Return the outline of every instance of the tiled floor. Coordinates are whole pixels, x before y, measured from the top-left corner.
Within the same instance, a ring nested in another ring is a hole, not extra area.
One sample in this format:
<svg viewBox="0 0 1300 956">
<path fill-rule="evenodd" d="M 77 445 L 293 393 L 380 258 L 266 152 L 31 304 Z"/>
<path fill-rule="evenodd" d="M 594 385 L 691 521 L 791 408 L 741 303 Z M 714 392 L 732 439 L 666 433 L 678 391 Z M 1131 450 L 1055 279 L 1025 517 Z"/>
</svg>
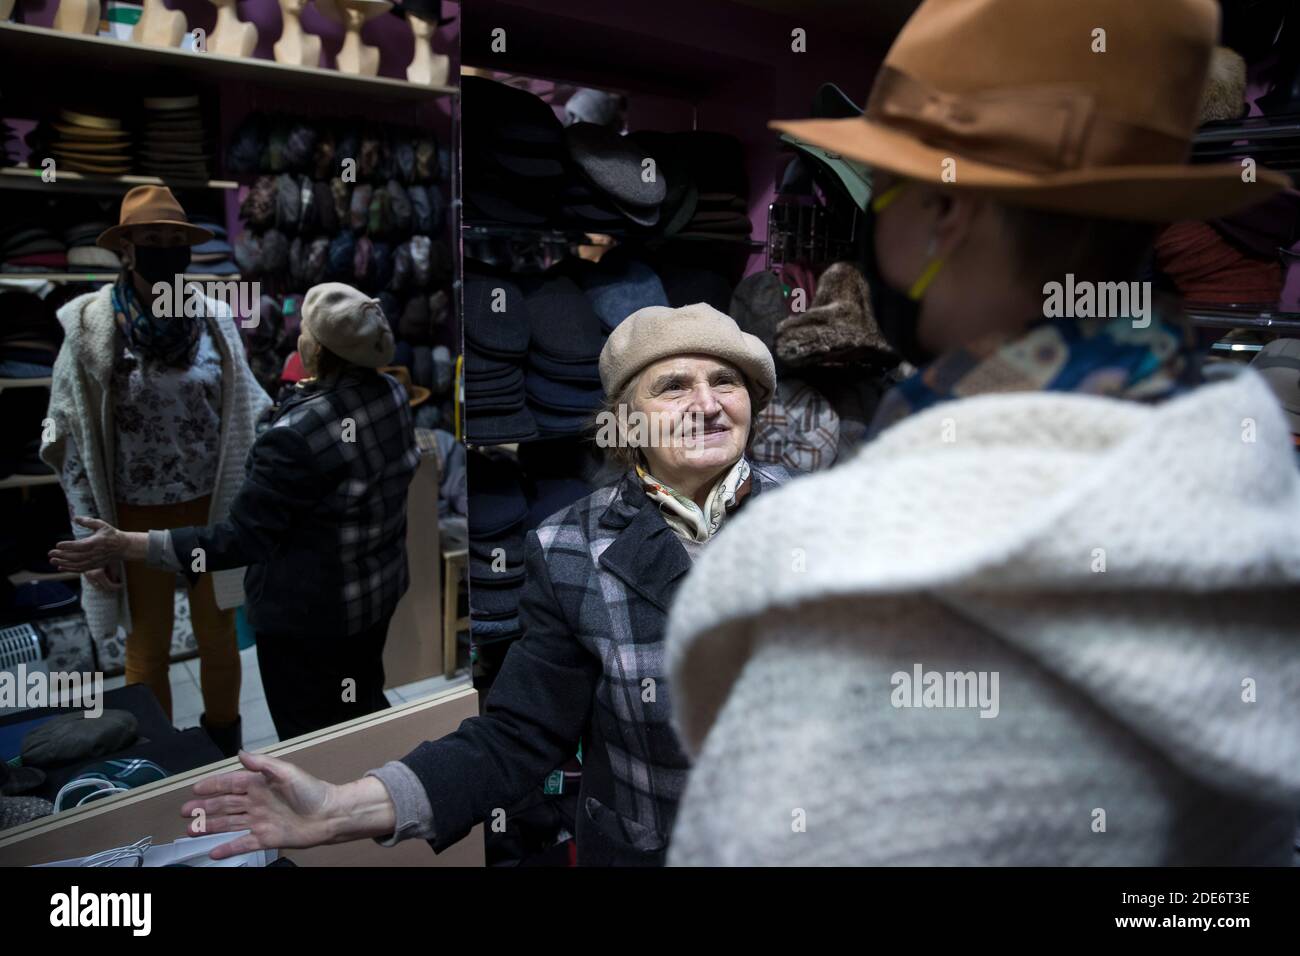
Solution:
<svg viewBox="0 0 1300 956">
<path fill-rule="evenodd" d="M 242 673 L 240 703 L 244 749 L 253 750 L 279 742 L 267 707 L 257 662 L 256 648 L 241 651 Z M 203 709 L 200 685 L 200 661 L 195 658 L 171 664 L 170 675 L 173 703 L 173 724 L 179 729 L 197 726 Z M 469 671 L 461 671 L 451 679 L 439 676 L 386 690 L 389 701 L 395 705 L 420 699 L 452 686 L 458 686 L 470 683 Z M 125 677 L 119 676 L 105 679 L 105 690 L 125 686 Z"/>
</svg>

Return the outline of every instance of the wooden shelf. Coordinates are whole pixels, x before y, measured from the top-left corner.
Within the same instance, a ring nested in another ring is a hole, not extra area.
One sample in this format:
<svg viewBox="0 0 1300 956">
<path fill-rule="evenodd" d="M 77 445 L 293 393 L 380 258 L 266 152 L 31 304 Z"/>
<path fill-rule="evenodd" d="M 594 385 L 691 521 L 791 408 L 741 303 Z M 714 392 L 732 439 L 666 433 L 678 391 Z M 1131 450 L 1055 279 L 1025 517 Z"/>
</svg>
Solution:
<svg viewBox="0 0 1300 956">
<path fill-rule="evenodd" d="M 52 377 L 38 377 L 36 378 L 0 378 L 0 390 L 36 387 L 49 387 L 52 383 Z"/>
<path fill-rule="evenodd" d="M 130 174 L 115 176 L 88 174 L 69 171 L 57 172 L 54 182 L 46 182 L 41 178 L 43 170 L 22 166 L 0 168 L 0 188 L 15 189 L 44 189 L 53 188 L 85 193 L 123 193 L 137 185 L 165 185 L 175 189 L 205 189 L 234 190 L 239 188 L 240 183 L 232 180 L 214 180 L 202 181 L 179 179 L 164 179 L 154 176 Z"/>
<path fill-rule="evenodd" d="M 58 475 L 51 473 L 46 475 L 13 475 L 0 480 L 0 489 L 28 487 L 47 485 L 57 485 L 59 481 Z"/>
<path fill-rule="evenodd" d="M 76 272 L 60 273 L 12 273 L 0 272 L 0 283 L 7 281 L 41 281 L 71 283 L 78 282 L 114 282 L 118 277 L 117 273 L 80 273 Z M 194 273 L 184 275 L 185 281 L 239 281 L 242 274 L 220 275 L 201 273 Z"/>
<path fill-rule="evenodd" d="M 25 75 L 28 83 L 39 73 L 57 73 L 71 69 L 103 73 L 105 81 L 115 82 L 124 75 L 151 76 L 188 73 L 193 79 L 234 80 L 267 87 L 304 89 L 326 96 L 332 93 L 401 100 L 418 100 L 458 94 L 456 87 L 421 86 L 402 79 L 359 76 L 322 68 L 293 66 L 265 59 L 236 57 L 145 45 L 96 36 L 72 34 L 17 23 L 0 23 L 0 48 L 14 76 Z"/>
<path fill-rule="evenodd" d="M 75 572 L 63 572 L 41 573 L 26 571 L 22 571 L 9 576 L 10 583 L 17 585 L 28 583 L 46 581 L 73 581 L 79 579 L 80 575 Z"/>
</svg>

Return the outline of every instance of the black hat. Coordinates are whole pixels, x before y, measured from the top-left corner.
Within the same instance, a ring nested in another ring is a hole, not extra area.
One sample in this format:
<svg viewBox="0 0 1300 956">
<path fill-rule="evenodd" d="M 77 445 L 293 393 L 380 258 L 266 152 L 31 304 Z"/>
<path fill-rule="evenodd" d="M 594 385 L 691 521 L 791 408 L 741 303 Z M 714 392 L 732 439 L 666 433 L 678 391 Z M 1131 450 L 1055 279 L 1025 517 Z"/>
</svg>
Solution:
<svg viewBox="0 0 1300 956">
<path fill-rule="evenodd" d="M 465 273 L 464 292 L 464 333 L 466 342 L 485 355 L 501 359 L 520 358 L 528 352 L 530 337 L 530 309 L 525 297 L 517 285 L 507 277 L 468 269 Z"/>
<path fill-rule="evenodd" d="M 604 396 L 603 389 L 599 386 L 584 386 L 572 383 L 562 383 L 549 378 L 534 368 L 526 375 L 526 393 L 530 404 L 540 407 L 548 411 L 572 413 L 594 412 L 600 406 Z"/>
<path fill-rule="evenodd" d="M 645 153 L 655 159 L 657 169 L 662 171 L 666 182 L 666 194 L 660 209 L 659 232 L 667 236 L 676 234 L 688 223 L 694 213 L 698 198 L 698 190 L 691 173 L 691 167 L 682 150 L 682 141 L 670 133 L 654 131 L 641 131 L 629 135 Z"/>
<path fill-rule="evenodd" d="M 561 361 L 536 350 L 529 353 L 528 364 L 555 381 L 581 384 L 600 383 L 598 359 L 594 358 L 575 361 Z"/>
<path fill-rule="evenodd" d="M 466 421 L 466 440 L 473 444 L 486 445 L 532 441 L 539 437 L 536 420 L 526 407 L 508 413 L 500 414 L 468 414 Z"/>
<path fill-rule="evenodd" d="M 601 322 L 581 288 L 567 275 L 556 270 L 529 281 L 525 292 L 532 350 L 562 361 L 597 361 L 604 343 L 604 334 Z"/>
<path fill-rule="evenodd" d="M 700 193 L 718 193 L 747 197 L 749 191 L 742 146 L 736 138 L 727 134 L 701 130 L 691 130 L 671 134 L 676 141 Z"/>
<path fill-rule="evenodd" d="M 726 315 L 730 306 L 733 288 L 722 275 L 709 269 L 670 262 L 664 262 L 659 264 L 658 273 L 672 308 L 680 308 L 703 301 Z"/>
<path fill-rule="evenodd" d="M 539 156 L 558 156 L 563 154 L 564 128 L 550 106 L 532 93 L 506 84 L 475 76 L 462 76 L 461 84 L 464 148 L 468 154 L 494 145 L 509 144 L 514 152 Z"/>
<path fill-rule="evenodd" d="M 409 14 L 440 25 L 444 25 L 454 21 L 456 17 L 443 17 L 442 12 L 442 5 L 441 0 L 395 0 L 389 12 L 402 18 Z"/>
</svg>

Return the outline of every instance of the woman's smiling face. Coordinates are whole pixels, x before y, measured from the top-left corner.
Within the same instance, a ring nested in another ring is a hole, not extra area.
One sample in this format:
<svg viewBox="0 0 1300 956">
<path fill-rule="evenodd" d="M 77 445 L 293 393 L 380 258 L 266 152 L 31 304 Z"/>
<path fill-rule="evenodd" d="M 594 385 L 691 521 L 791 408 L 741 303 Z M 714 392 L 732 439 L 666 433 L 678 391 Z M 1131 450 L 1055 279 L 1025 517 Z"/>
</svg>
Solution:
<svg viewBox="0 0 1300 956">
<path fill-rule="evenodd" d="M 640 373 L 634 392 L 632 408 L 645 414 L 661 435 L 678 436 L 677 441 L 661 441 L 658 447 L 646 447 L 642 449 L 652 473 L 666 481 L 668 476 L 696 470 L 707 474 L 734 463 L 743 453 L 751 422 L 750 396 L 743 375 L 733 366 L 719 359 L 703 355 L 677 355 L 650 364 Z"/>
</svg>

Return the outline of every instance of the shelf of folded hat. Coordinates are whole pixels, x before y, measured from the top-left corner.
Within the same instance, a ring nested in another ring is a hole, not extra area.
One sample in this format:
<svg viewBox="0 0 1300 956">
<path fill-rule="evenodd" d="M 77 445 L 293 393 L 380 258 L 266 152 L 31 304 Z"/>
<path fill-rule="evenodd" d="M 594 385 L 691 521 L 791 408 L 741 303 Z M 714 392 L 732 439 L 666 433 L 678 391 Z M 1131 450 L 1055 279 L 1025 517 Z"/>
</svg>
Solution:
<svg viewBox="0 0 1300 956">
<path fill-rule="evenodd" d="M 27 487 L 57 484 L 59 480 L 59 476 L 51 472 L 47 474 L 31 475 L 12 475 L 0 480 L 0 489 Z"/>
<path fill-rule="evenodd" d="M 156 77 L 161 70 L 172 76 L 183 75 L 190 79 L 235 80 L 279 89 L 295 88 L 320 94 L 337 93 L 383 98 L 417 100 L 458 94 L 457 87 L 420 85 L 396 78 L 357 75 L 316 67 L 296 66 L 254 57 L 233 57 L 210 52 L 200 54 L 176 48 L 145 45 L 96 36 L 73 34 L 40 27 L 4 22 L 0 24 L 0 51 L 9 50 L 9 56 L 0 56 L 0 68 L 12 89 L 20 79 L 31 83 L 30 63 L 40 62 L 44 83 L 62 75 L 71 83 L 111 75 L 116 83 L 125 76 Z"/>
<path fill-rule="evenodd" d="M 34 387 L 49 387 L 52 383 L 52 377 L 38 377 L 36 378 L 0 378 L 0 391 L 7 389 L 25 388 Z"/>
<path fill-rule="evenodd" d="M 7 280 L 42 281 L 67 283 L 88 282 L 114 282 L 118 277 L 118 273 L 50 272 L 41 273 L 21 272 L 0 272 L 0 285 Z M 183 279 L 197 281 L 239 281 L 241 277 L 240 273 L 222 274 L 196 273 L 186 273 Z"/>
<path fill-rule="evenodd" d="M 0 188 L 20 189 L 57 188 L 62 187 L 70 191 L 111 193 L 124 192 L 137 185 L 165 185 L 175 188 L 201 188 L 223 190 L 239 189 L 240 183 L 233 180 L 207 180 L 163 179 L 157 176 L 132 174 L 114 175 L 103 175 L 59 170 L 53 183 L 42 179 L 43 170 L 22 166 L 0 168 Z"/>
</svg>

